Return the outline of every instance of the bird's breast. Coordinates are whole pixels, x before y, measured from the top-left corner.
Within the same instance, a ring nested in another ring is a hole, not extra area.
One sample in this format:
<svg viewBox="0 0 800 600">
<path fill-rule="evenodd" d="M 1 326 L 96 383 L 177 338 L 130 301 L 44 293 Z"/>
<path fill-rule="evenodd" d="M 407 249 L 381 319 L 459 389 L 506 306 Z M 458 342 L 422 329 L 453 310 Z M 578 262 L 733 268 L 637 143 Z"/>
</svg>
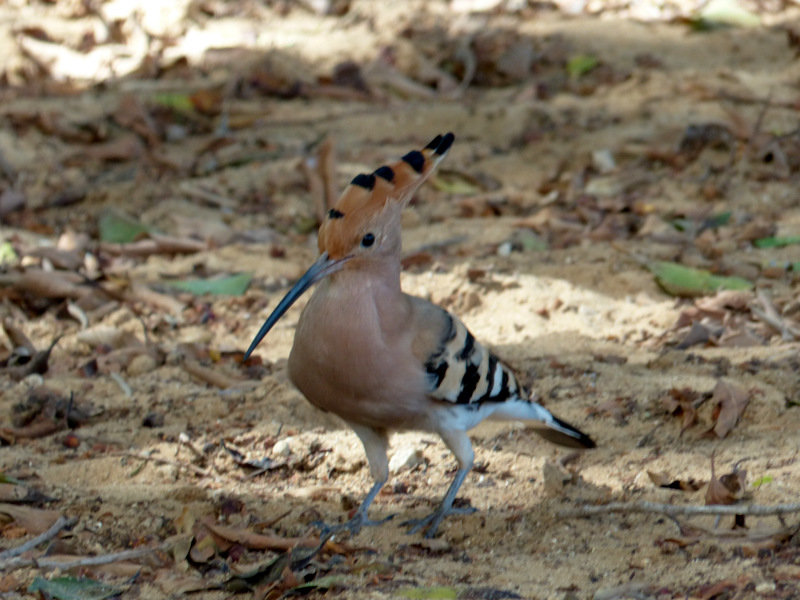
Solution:
<svg viewBox="0 0 800 600">
<path fill-rule="evenodd" d="M 425 390 L 426 378 L 424 367 L 414 356 L 411 349 L 413 335 L 407 325 L 409 310 L 402 295 L 378 287 L 344 288 L 340 286 L 319 286 L 304 310 L 297 327 L 288 366 L 291 380 L 311 403 L 320 408 L 334 413 L 349 421 L 375 427 L 402 429 L 409 427 L 424 427 L 428 406 Z"/>
</svg>

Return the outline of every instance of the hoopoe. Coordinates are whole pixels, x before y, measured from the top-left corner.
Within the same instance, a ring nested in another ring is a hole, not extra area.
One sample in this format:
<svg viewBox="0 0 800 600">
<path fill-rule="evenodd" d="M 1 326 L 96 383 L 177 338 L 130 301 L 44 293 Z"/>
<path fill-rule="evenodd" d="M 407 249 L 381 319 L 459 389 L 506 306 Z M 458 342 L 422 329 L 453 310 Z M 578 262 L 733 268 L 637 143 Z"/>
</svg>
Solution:
<svg viewBox="0 0 800 600">
<path fill-rule="evenodd" d="M 400 286 L 401 212 L 419 186 L 431 175 L 454 141 L 454 134 L 438 135 L 420 151 L 412 150 L 395 163 L 355 177 L 320 226 L 318 238 L 319 256 L 268 317 L 245 354 L 245 360 L 284 313 L 311 285 L 319 283 L 298 321 L 288 365 L 290 379 L 315 407 L 335 413 L 347 422 L 363 443 L 374 484 L 352 518 L 341 526 L 355 535 L 362 527 L 384 523 L 368 519 L 367 511 L 389 476 L 387 453 L 389 432 L 400 430 L 435 431 L 457 458 L 459 468 L 439 507 L 425 518 L 406 522 L 412 532 L 423 530 L 432 538 L 446 515 L 473 511 L 453 507 L 454 499 L 473 463 L 474 455 L 467 431 L 486 419 L 526 420 L 538 424 L 537 432 L 550 441 L 569 447 L 594 448 L 593 439 L 533 401 L 520 385 L 511 369 L 481 345 L 458 318 L 427 300 L 405 294 Z"/>
</svg>

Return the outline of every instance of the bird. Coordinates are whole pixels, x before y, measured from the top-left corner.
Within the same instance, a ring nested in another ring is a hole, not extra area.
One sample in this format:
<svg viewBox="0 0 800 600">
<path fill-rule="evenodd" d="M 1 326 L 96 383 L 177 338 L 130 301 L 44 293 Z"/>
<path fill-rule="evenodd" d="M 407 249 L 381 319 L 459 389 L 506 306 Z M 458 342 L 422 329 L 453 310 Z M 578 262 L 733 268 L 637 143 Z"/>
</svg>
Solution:
<svg viewBox="0 0 800 600">
<path fill-rule="evenodd" d="M 322 221 L 318 233 L 319 257 L 295 283 L 264 322 L 243 357 L 246 361 L 273 326 L 302 294 L 317 284 L 299 319 L 288 361 L 289 378 L 312 405 L 341 417 L 362 441 L 374 484 L 349 520 L 339 526 L 354 535 L 363 527 L 379 525 L 392 517 L 375 521 L 368 518 L 368 510 L 389 476 L 387 453 L 391 432 L 414 430 L 437 433 L 458 461 L 458 469 L 438 508 L 423 518 L 404 522 L 410 534 L 421 532 L 427 537 L 434 537 L 445 517 L 475 511 L 453 505 L 457 494 L 473 464 L 474 452 L 467 431 L 486 419 L 530 421 L 539 435 L 559 445 L 575 448 L 595 448 L 593 438 L 553 414 L 533 399 L 509 366 L 479 342 L 459 318 L 428 300 L 406 294 L 401 290 L 401 213 L 417 189 L 432 174 L 455 140 L 453 133 L 435 136 L 424 148 L 406 153 L 400 160 L 354 177 Z"/>
</svg>

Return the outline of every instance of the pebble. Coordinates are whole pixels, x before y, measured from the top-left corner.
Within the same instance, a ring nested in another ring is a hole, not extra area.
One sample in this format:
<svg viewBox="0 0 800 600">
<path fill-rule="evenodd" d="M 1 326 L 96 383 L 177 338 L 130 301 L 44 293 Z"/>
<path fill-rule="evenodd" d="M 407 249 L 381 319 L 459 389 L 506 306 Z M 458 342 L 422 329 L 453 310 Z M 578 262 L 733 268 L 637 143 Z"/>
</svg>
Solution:
<svg viewBox="0 0 800 600">
<path fill-rule="evenodd" d="M 389 469 L 391 473 L 396 473 L 405 470 L 409 470 L 421 464 L 424 459 L 421 451 L 417 448 L 413 446 L 402 446 L 394 452 L 389 464 Z"/>
<path fill-rule="evenodd" d="M 553 493 L 557 493 L 561 491 L 565 484 L 572 479 L 572 476 L 563 468 L 550 461 L 546 461 L 543 466 L 543 479 L 544 487 L 549 491 Z"/>
<path fill-rule="evenodd" d="M 601 173 L 606 174 L 612 172 L 617 167 L 612 152 L 608 149 L 600 149 L 592 152 L 592 162 L 594 167 Z"/>
<path fill-rule="evenodd" d="M 760 582 L 755 585 L 755 592 L 759 594 L 765 594 L 773 592 L 776 590 L 776 586 L 775 582 L 766 580 Z"/>
<path fill-rule="evenodd" d="M 288 437 L 277 441 L 274 445 L 272 449 L 272 454 L 276 456 L 288 456 L 292 453 L 293 437 Z"/>
<path fill-rule="evenodd" d="M 131 359 L 131 360 L 127 366 L 127 373 L 131 376 L 136 376 L 145 374 L 154 371 L 157 365 L 155 359 L 148 354 L 139 354 Z"/>
</svg>

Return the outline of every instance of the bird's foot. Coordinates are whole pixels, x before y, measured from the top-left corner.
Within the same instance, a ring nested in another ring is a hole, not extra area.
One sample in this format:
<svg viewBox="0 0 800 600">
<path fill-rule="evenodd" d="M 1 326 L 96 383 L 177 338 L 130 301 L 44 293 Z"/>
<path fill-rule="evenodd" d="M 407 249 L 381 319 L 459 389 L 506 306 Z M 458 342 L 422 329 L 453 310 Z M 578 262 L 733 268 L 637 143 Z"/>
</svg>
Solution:
<svg viewBox="0 0 800 600">
<path fill-rule="evenodd" d="M 321 521 L 317 521 L 312 524 L 319 529 L 321 538 L 327 537 L 331 537 L 343 531 L 348 531 L 352 537 L 357 535 L 363 527 L 370 527 L 379 526 L 394 518 L 394 514 L 388 516 L 382 519 L 376 520 L 369 519 L 365 513 L 357 511 L 353 517 L 344 523 L 329 525 Z"/>
<path fill-rule="evenodd" d="M 401 526 L 409 527 L 407 534 L 413 534 L 424 530 L 426 539 L 435 537 L 439 526 L 445 517 L 453 515 L 467 515 L 475 513 L 477 509 L 473 507 L 457 507 L 440 505 L 437 509 L 427 516 L 420 519 L 414 519 L 403 522 Z"/>
</svg>

